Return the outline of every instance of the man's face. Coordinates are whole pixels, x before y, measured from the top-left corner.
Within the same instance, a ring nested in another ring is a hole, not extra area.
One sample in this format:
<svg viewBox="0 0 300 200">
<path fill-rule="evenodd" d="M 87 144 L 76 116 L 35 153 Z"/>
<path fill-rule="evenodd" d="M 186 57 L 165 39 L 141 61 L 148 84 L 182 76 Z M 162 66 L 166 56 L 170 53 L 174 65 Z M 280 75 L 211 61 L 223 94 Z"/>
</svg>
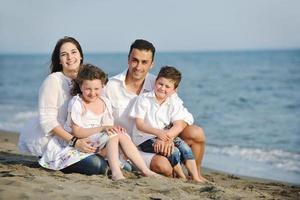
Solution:
<svg viewBox="0 0 300 200">
<path fill-rule="evenodd" d="M 144 80 L 147 74 L 150 70 L 153 64 L 152 57 L 152 51 L 133 49 L 130 54 L 128 60 L 128 77 L 129 75 L 131 79 L 136 80 Z"/>
</svg>

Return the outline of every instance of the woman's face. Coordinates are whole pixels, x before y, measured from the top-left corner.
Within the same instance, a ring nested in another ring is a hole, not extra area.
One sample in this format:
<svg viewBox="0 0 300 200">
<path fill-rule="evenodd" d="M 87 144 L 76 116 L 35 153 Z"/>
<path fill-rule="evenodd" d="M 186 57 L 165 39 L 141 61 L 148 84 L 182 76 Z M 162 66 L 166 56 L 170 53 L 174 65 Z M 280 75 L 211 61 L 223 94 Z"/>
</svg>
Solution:
<svg viewBox="0 0 300 200">
<path fill-rule="evenodd" d="M 75 78 L 76 78 L 82 58 L 80 53 L 76 46 L 72 43 L 71 42 L 67 42 L 62 45 L 60 49 L 60 56 L 59 54 L 60 60 L 60 64 L 62 65 L 63 73 L 67 76 L 74 79 Z"/>
</svg>

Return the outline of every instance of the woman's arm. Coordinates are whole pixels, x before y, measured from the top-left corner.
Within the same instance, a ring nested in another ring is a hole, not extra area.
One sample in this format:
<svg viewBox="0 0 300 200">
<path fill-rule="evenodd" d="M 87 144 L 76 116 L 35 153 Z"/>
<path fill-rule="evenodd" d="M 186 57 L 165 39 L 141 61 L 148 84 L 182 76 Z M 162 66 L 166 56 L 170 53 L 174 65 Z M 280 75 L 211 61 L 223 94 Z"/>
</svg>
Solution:
<svg viewBox="0 0 300 200">
<path fill-rule="evenodd" d="M 79 139 L 78 139 L 74 146 L 82 152 L 89 153 L 94 153 L 96 150 L 96 148 L 89 145 L 89 141 L 87 139 L 83 138 Z M 72 135 L 66 131 L 60 126 L 56 126 L 56 127 L 52 129 L 52 132 L 57 136 L 63 139 L 68 143 L 69 143 L 73 136 L 74 135 Z"/>
</svg>

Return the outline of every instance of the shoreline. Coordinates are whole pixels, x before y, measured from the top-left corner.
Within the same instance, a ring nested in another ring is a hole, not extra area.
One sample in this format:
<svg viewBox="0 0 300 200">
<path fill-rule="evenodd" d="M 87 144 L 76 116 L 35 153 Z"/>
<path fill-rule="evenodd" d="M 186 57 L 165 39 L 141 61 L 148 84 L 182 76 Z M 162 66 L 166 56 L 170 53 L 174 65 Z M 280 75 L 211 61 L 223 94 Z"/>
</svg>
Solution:
<svg viewBox="0 0 300 200">
<path fill-rule="evenodd" d="M 9 131 L 0 130 L 0 172 L 1 176 L 0 185 L 1 185 L 0 196 L 4 199 L 8 198 L 19 199 L 27 198 L 32 199 L 43 197 L 74 199 L 88 198 L 93 199 L 101 198 L 118 199 L 178 199 L 178 198 L 191 199 L 199 198 L 210 199 L 300 199 L 300 186 L 295 184 L 245 176 L 239 176 L 207 168 L 203 168 L 203 175 L 214 184 L 196 184 L 192 182 L 169 178 L 164 177 L 159 179 L 150 177 L 144 177 L 131 173 L 124 174 L 128 179 L 122 181 L 114 182 L 102 175 L 97 175 L 89 176 L 78 174 L 64 174 L 58 171 L 45 170 L 37 165 L 35 157 L 20 154 L 17 149 L 18 133 Z"/>
</svg>

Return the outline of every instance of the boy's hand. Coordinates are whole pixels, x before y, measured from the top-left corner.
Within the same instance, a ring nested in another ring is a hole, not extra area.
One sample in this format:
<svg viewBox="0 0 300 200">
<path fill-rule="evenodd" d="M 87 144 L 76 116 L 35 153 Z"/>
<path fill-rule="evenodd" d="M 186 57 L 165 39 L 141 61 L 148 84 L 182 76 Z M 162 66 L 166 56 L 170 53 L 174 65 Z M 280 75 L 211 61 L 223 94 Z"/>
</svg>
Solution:
<svg viewBox="0 0 300 200">
<path fill-rule="evenodd" d="M 169 141 L 171 138 L 167 135 L 165 131 L 162 130 L 161 132 L 157 134 L 157 137 L 161 140 L 165 142 Z"/>
</svg>

